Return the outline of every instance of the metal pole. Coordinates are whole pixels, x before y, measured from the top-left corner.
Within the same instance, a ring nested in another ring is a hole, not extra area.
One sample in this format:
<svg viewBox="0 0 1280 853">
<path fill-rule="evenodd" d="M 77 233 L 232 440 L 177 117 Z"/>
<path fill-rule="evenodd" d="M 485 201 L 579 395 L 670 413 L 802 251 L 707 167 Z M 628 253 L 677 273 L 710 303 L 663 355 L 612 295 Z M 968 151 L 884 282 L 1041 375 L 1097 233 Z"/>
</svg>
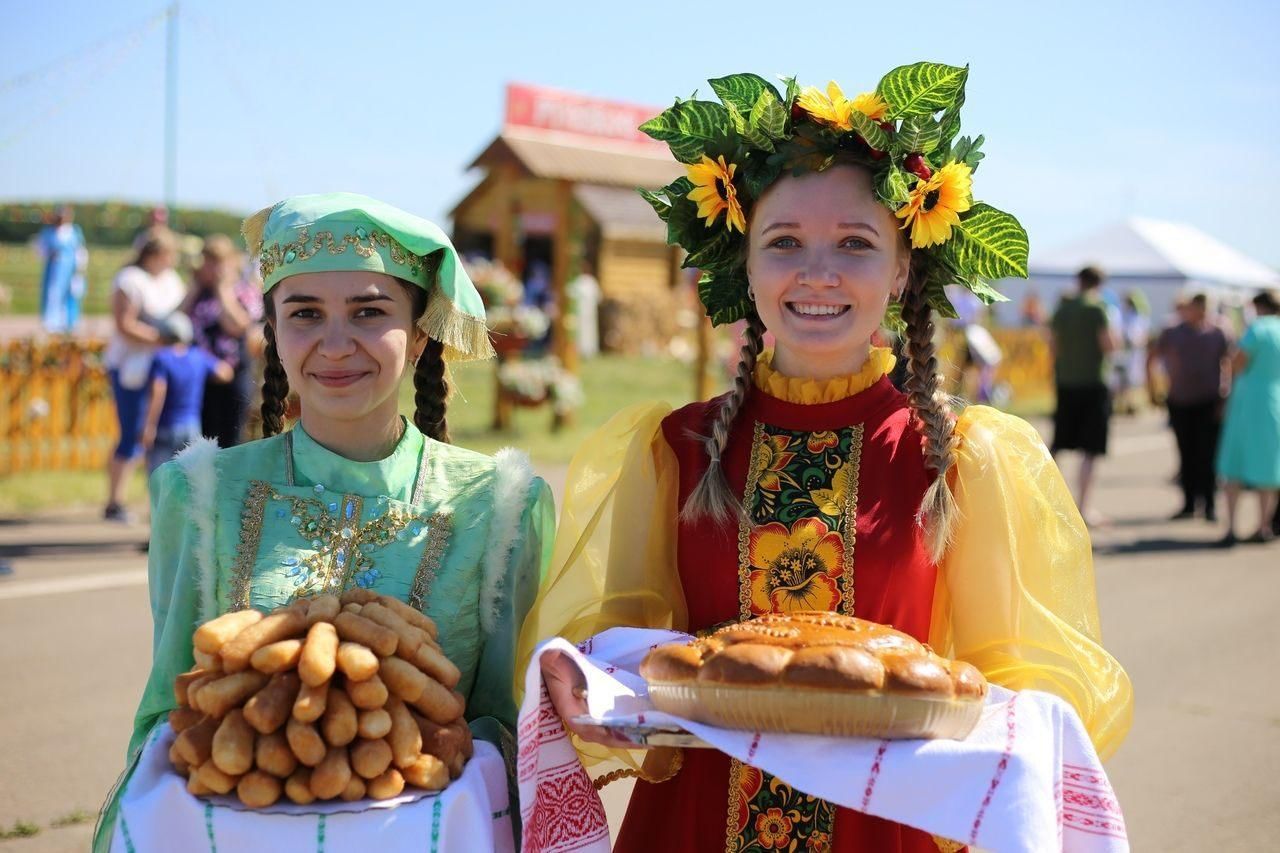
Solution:
<svg viewBox="0 0 1280 853">
<path fill-rule="evenodd" d="M 164 199 L 166 207 L 172 211 L 176 204 L 176 198 L 177 96 L 177 61 L 179 2 L 173 2 L 169 7 L 167 13 L 166 79 L 165 88 L 166 99 L 165 108 L 164 167 Z"/>
</svg>

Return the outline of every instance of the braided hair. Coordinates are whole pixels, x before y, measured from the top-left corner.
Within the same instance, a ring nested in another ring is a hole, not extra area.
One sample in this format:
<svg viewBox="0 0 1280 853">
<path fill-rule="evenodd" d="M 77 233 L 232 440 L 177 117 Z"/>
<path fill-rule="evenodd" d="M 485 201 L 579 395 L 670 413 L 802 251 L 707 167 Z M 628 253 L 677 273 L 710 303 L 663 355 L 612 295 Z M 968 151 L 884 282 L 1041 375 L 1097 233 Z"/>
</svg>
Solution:
<svg viewBox="0 0 1280 853">
<path fill-rule="evenodd" d="M 444 349 L 443 344 L 433 338 L 429 338 L 425 349 L 414 370 L 415 402 L 414 422 L 420 431 L 434 440 L 444 443 L 450 442 L 446 416 L 447 401 L 449 394 L 446 365 L 443 357 Z"/>
<path fill-rule="evenodd" d="M 732 425 L 746 397 L 758 357 L 762 350 L 765 327 L 753 309 L 747 319 L 744 342 L 740 352 L 733 390 L 723 398 L 712 422 L 710 434 L 701 437 L 710 463 L 681 510 L 681 518 L 686 521 L 708 518 L 718 524 L 728 521 L 741 514 L 741 509 L 730 488 L 723 469 L 722 458 Z"/>
<path fill-rule="evenodd" d="M 279 356 L 274 329 L 274 312 L 271 297 L 267 297 L 265 309 L 269 320 L 264 326 L 265 350 L 264 383 L 262 393 L 261 413 L 263 437 L 268 437 L 281 433 L 284 428 L 284 418 L 289 390 L 289 385 L 286 373 Z"/>
<path fill-rule="evenodd" d="M 955 420 L 948 395 L 939 387 L 941 382 L 936 355 L 932 309 L 927 300 L 924 280 L 914 263 L 902 300 L 902 317 L 906 325 L 905 338 L 908 367 L 906 389 L 915 427 L 922 437 L 925 463 L 935 476 L 925 492 L 917 516 L 924 530 L 926 549 L 934 563 L 940 561 L 950 540 L 953 526 L 958 515 L 954 495 L 947 481 L 947 473 L 955 463 Z"/>
</svg>

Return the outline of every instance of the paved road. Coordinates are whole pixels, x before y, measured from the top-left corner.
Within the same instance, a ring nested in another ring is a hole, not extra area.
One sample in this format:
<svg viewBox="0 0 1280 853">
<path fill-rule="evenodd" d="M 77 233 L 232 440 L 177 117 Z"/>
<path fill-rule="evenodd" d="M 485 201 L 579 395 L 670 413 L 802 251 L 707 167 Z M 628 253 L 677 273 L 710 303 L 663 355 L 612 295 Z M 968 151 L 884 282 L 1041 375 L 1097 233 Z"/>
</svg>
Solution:
<svg viewBox="0 0 1280 853">
<path fill-rule="evenodd" d="M 1280 622 L 1273 616 L 1280 599 L 1280 546 L 1242 546 L 1228 553 L 1205 548 L 1220 532 L 1203 522 L 1165 523 L 1179 502 L 1168 481 L 1173 469 L 1171 440 L 1156 417 L 1117 423 L 1114 457 L 1102 467 L 1097 506 L 1114 521 L 1095 535 L 1098 584 L 1106 644 L 1128 668 L 1139 696 L 1133 733 L 1109 766 L 1136 851 L 1269 850 L 1280 835 L 1280 776 L 1280 685 L 1272 653 L 1280 644 Z M 0 580 L 0 830 L 24 819 L 45 828 L 38 837 L 0 842 L 0 853 L 85 849 L 88 827 L 47 829 L 53 821 L 77 810 L 95 810 L 120 767 L 132 713 L 149 661 L 150 628 L 145 583 L 145 558 L 134 548 L 146 531 L 106 525 L 85 516 L 33 521 L 0 521 L 0 560 L 9 561 L 15 573 Z M 620 815 L 626 789 L 613 785 L 606 792 L 611 815 Z M 558 493 L 562 492 L 563 469 L 544 472 Z M 1063 461 L 1070 475 L 1074 460 Z"/>
</svg>

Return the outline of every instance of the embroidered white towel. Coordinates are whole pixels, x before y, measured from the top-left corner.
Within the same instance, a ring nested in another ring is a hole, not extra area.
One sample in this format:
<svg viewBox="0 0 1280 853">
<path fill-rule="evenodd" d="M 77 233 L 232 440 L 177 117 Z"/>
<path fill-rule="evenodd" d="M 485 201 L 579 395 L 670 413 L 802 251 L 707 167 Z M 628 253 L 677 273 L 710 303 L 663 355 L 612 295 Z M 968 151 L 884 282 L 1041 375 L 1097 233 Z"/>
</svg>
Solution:
<svg viewBox="0 0 1280 853">
<path fill-rule="evenodd" d="M 537 660 L 544 651 L 556 649 L 572 656 L 587 673 L 589 713 L 604 725 L 667 724 L 681 726 L 723 752 L 770 773 L 813 796 L 998 853 L 1062 850 L 1066 853 L 1116 853 L 1129 850 L 1122 814 L 1103 768 L 1075 712 L 1061 699 L 1034 690 L 1015 693 L 993 686 L 979 725 L 965 740 L 880 740 L 776 734 L 722 729 L 663 714 L 652 707 L 637 668 L 647 652 L 656 645 L 688 638 L 675 632 L 620 628 L 597 635 L 576 648 L 558 637 L 540 646 L 526 675 L 527 694 L 520 718 L 520 777 L 525 851 L 607 850 L 608 837 L 602 808 L 544 692 Z M 559 812 L 564 803 L 573 805 L 571 815 Z M 544 785 L 562 793 L 547 797 Z"/>
</svg>

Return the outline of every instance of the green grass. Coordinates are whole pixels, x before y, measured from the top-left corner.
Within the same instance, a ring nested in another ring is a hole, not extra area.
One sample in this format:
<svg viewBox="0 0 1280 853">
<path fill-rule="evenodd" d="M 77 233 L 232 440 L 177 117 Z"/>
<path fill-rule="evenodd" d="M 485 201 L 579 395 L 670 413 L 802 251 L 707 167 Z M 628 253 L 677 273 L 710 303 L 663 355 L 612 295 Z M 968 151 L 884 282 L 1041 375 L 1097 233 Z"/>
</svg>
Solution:
<svg viewBox="0 0 1280 853">
<path fill-rule="evenodd" d="M 51 828 L 59 828 L 83 824 L 93 822 L 97 815 L 93 812 L 82 808 L 78 808 L 53 820 L 50 825 Z"/>
<path fill-rule="evenodd" d="M 43 273 L 43 264 L 39 257 L 25 244 L 0 243 L 0 285 L 8 289 L 11 301 L 7 308 L 0 304 L 0 312 L 15 314 L 35 314 L 39 312 L 40 286 Z M 90 246 L 86 297 L 82 309 L 84 314 L 104 314 L 109 312 L 110 285 L 115 273 L 132 259 L 133 253 L 130 248 Z"/>
<path fill-rule="evenodd" d="M 38 825 L 32 822 L 23 820 L 18 820 L 10 827 L 0 827 L 0 840 L 6 840 L 36 836 L 40 833 L 41 829 Z"/>
<path fill-rule="evenodd" d="M 502 433 L 492 431 L 494 389 L 493 366 L 483 364 L 466 364 L 455 367 L 456 393 L 449 407 L 449 426 L 454 443 L 486 453 L 508 446 L 524 450 L 537 462 L 549 464 L 566 464 L 582 441 L 618 411 L 632 404 L 647 401 L 663 401 L 673 406 L 683 405 L 693 399 L 694 386 L 692 368 L 674 359 L 609 356 L 582 363 L 581 376 L 585 401 L 568 426 L 554 434 L 550 432 L 552 413 L 549 407 L 516 410 L 511 429 Z M 412 412 L 412 389 L 407 386 L 402 397 L 404 411 Z"/>
</svg>

